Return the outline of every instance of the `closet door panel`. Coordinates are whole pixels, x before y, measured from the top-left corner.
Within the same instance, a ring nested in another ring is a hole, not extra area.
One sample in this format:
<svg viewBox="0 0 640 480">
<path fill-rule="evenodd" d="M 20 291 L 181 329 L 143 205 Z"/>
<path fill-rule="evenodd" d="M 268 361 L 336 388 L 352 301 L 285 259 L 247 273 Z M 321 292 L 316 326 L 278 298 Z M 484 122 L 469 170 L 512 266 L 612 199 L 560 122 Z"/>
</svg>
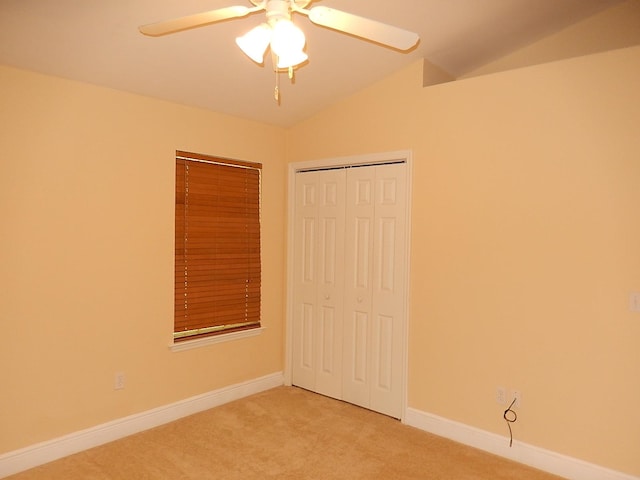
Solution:
<svg viewBox="0 0 640 480">
<path fill-rule="evenodd" d="M 401 414 L 402 399 L 403 357 L 404 316 L 406 267 L 405 263 L 406 207 L 406 185 L 404 164 L 376 166 L 375 191 L 374 240 L 374 251 L 372 293 L 372 310 L 374 318 L 371 358 L 372 378 L 370 408 L 385 414 L 399 418 Z"/>
<path fill-rule="evenodd" d="M 372 293 L 374 213 L 374 167 L 351 168 L 347 172 L 345 247 L 345 317 L 343 399 L 354 404 L 370 408 L 371 367 Z"/>
<path fill-rule="evenodd" d="M 296 204 L 294 224 L 294 282 L 292 336 L 292 380 L 294 384 L 311 390 L 315 389 L 316 351 L 315 340 L 317 308 L 316 304 L 318 272 L 316 266 L 317 262 L 318 234 L 318 213 L 319 195 L 317 181 L 313 175 L 297 175 L 296 180 L 295 200 Z"/>
<path fill-rule="evenodd" d="M 330 170 L 314 173 L 318 180 L 319 193 L 318 220 L 320 228 L 318 239 L 318 279 L 316 295 L 319 317 L 317 336 L 317 371 L 315 391 L 336 398 L 342 398 L 343 293 L 344 287 L 343 265 L 344 261 L 344 229 L 345 213 L 344 209 L 345 193 L 345 170 Z"/>
</svg>

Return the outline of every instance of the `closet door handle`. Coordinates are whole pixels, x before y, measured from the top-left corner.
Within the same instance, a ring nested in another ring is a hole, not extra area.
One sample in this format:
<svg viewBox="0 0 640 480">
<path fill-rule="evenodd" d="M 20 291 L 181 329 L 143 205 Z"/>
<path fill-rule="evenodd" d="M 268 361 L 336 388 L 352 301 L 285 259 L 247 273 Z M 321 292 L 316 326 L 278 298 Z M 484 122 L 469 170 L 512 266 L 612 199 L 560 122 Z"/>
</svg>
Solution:
<svg viewBox="0 0 640 480">
<path fill-rule="evenodd" d="M 363 299 L 362 297 L 357 297 L 357 301 L 358 303 L 362 303 Z"/>
<path fill-rule="evenodd" d="M 330 299 L 330 295 L 329 294 L 325 294 L 324 298 L 325 300 L 329 300 Z"/>
</svg>

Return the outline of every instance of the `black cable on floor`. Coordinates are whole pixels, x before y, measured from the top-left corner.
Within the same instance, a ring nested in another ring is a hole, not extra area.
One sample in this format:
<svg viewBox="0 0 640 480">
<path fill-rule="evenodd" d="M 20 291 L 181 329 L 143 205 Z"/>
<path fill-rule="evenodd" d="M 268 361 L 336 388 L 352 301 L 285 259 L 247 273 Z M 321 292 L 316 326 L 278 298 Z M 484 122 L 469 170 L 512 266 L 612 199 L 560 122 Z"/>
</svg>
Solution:
<svg viewBox="0 0 640 480">
<path fill-rule="evenodd" d="M 508 408 L 504 411 L 503 417 L 507 423 L 509 429 L 510 437 L 510 441 L 509 446 L 512 447 L 513 439 L 512 429 L 510 424 L 515 422 L 517 419 L 517 415 L 515 411 L 511 409 L 515 403 L 517 399 L 515 397 L 512 402 Z M 512 416 L 507 417 L 510 412 Z"/>
</svg>

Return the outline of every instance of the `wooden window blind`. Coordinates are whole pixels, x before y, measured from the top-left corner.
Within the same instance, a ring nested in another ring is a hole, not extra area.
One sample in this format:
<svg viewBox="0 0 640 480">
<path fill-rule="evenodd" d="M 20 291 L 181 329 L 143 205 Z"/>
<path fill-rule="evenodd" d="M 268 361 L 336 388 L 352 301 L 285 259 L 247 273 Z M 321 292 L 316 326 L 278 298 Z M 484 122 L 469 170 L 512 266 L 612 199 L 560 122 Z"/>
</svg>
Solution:
<svg viewBox="0 0 640 480">
<path fill-rule="evenodd" d="M 175 246 L 175 305 L 174 342 L 233 331 L 260 327 L 261 301 L 260 197 L 261 164 L 230 160 L 178 151 L 176 157 Z"/>
</svg>

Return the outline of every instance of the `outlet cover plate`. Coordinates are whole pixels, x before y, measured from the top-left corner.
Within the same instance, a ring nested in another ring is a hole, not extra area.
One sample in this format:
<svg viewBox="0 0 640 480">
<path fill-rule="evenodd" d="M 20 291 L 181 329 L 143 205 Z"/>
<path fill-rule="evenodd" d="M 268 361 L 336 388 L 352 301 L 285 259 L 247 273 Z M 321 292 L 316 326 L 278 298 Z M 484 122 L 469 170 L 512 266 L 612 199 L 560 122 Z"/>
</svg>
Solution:
<svg viewBox="0 0 640 480">
<path fill-rule="evenodd" d="M 497 387 L 496 390 L 496 401 L 498 404 L 505 405 L 507 401 L 506 387 Z"/>
<path fill-rule="evenodd" d="M 634 292 L 630 294 L 630 296 L 629 307 L 631 312 L 640 312 L 640 292 Z"/>
</svg>

